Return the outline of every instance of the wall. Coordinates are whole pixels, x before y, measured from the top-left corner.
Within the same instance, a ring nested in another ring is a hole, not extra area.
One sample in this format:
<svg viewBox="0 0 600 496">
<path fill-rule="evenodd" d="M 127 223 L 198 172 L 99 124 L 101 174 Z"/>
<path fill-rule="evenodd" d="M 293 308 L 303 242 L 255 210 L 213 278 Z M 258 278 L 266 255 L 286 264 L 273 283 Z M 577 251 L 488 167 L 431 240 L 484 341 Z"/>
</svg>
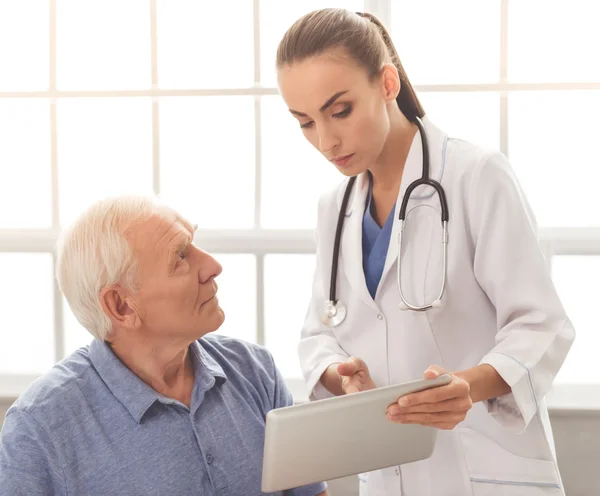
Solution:
<svg viewBox="0 0 600 496">
<path fill-rule="evenodd" d="M 600 433 L 600 411 L 557 411 L 551 413 L 552 422 L 559 465 L 565 486 L 567 496 L 592 496 L 600 494 Z M 356 477 L 352 477 L 331 482 L 330 487 L 330 496 L 351 496 L 358 495 Z M 5 412 L 13 401 L 0 399 L 0 426 L 4 418 Z"/>
</svg>

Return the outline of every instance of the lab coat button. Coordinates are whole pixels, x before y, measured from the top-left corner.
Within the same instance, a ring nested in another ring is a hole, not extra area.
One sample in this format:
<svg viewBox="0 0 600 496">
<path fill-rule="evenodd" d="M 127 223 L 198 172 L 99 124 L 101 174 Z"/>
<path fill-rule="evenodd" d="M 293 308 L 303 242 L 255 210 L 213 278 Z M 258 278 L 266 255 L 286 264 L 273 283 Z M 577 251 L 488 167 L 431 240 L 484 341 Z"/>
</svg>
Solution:
<svg viewBox="0 0 600 496">
<path fill-rule="evenodd" d="M 213 463 L 213 459 L 214 460 L 212 455 L 208 454 L 206 457 L 207 462 L 209 465 Z"/>
<path fill-rule="evenodd" d="M 382 320 L 383 320 L 383 316 L 382 314 L 378 314 L 377 317 L 377 319 Z"/>
</svg>

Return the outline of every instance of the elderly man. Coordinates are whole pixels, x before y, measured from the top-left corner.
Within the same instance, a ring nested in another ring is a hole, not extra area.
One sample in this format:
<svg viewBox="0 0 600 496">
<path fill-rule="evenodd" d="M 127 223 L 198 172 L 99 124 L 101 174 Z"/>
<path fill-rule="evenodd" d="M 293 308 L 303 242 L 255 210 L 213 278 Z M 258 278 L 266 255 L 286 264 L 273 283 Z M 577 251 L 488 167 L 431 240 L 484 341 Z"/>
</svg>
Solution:
<svg viewBox="0 0 600 496">
<path fill-rule="evenodd" d="M 266 413 L 271 409 L 290 405 L 293 401 L 269 353 L 263 347 L 209 334 L 219 328 L 225 316 L 218 304 L 216 278 L 222 270 L 218 262 L 192 244 L 194 228 L 179 215 L 151 197 L 119 197 L 98 202 L 85 212 L 64 235 L 58 247 L 57 279 L 76 318 L 96 337 L 89 346 L 75 352 L 30 386 L 7 413 L 0 440 L 0 496 L 75 495 L 239 495 L 248 496 L 260 494 Z M 295 495 L 327 494 L 323 483 L 290 490 Z"/>
</svg>

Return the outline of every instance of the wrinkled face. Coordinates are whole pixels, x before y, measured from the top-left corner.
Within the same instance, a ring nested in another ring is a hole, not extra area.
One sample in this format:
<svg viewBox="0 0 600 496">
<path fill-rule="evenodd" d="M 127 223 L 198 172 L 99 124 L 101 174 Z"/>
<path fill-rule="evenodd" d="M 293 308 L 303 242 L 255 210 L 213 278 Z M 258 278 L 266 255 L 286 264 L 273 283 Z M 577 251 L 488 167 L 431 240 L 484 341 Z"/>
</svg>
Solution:
<svg viewBox="0 0 600 496">
<path fill-rule="evenodd" d="M 340 170 L 344 175 L 353 176 L 365 171 L 376 162 L 382 151 L 390 130 L 388 104 L 394 100 L 397 93 L 390 85 L 389 78 L 395 75 L 390 73 L 389 67 L 384 68 L 380 77 L 370 79 L 366 70 L 344 54 L 326 53 L 284 66 L 278 73 L 278 81 L 281 94 L 291 113 L 297 120 L 306 139 Z"/>
<path fill-rule="evenodd" d="M 146 334 L 162 338 L 169 337 L 194 340 L 219 328 L 225 319 L 216 296 L 217 286 L 215 279 L 222 271 L 222 267 L 215 259 L 192 244 L 193 232 L 179 221 L 173 213 L 165 216 L 154 216 L 147 221 L 132 229 L 129 237 L 138 261 L 138 291 L 132 295 L 138 313 Z"/>
</svg>

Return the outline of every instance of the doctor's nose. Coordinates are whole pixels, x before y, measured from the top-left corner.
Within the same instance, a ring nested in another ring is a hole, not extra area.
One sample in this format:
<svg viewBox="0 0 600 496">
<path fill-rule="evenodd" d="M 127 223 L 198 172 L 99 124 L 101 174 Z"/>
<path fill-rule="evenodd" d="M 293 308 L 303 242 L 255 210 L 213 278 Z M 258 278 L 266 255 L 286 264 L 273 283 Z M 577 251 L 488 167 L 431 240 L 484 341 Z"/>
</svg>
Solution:
<svg viewBox="0 0 600 496">
<path fill-rule="evenodd" d="M 340 141 L 338 138 L 331 133 L 327 132 L 319 132 L 319 149 L 323 154 L 327 154 L 333 150 L 339 145 Z"/>
</svg>

